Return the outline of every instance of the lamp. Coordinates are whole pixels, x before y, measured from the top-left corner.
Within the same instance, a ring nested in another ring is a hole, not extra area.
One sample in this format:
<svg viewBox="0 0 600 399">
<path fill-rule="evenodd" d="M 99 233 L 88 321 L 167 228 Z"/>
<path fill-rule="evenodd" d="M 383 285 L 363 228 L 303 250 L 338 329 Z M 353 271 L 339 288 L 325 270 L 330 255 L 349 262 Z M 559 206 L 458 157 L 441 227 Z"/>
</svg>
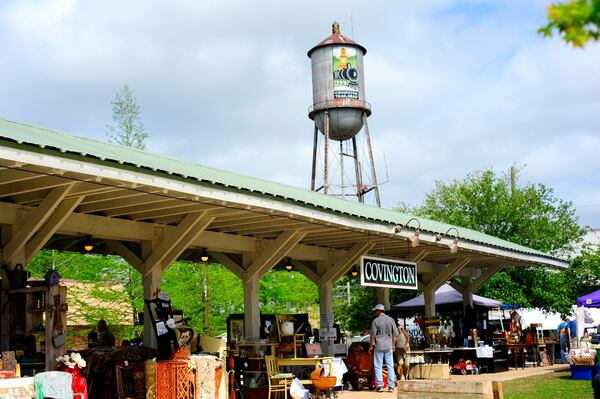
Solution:
<svg viewBox="0 0 600 399">
<path fill-rule="evenodd" d="M 414 220 L 415 221 L 417 222 L 418 226 L 415 230 L 415 232 L 414 236 L 408 238 L 410 242 L 410 246 L 414 248 L 418 246 L 420 242 L 420 238 L 419 238 L 421 226 L 420 225 L 420 221 L 416 218 L 412 217 L 414 218 L 409 219 L 404 225 L 400 224 L 396 225 L 394 229 L 394 231 L 396 234 L 401 232 L 404 228 L 408 226 L 410 222 Z"/>
<path fill-rule="evenodd" d="M 441 241 L 442 238 L 448 236 L 448 233 L 452 230 L 456 231 L 456 235 L 453 240 L 448 246 L 451 254 L 457 253 L 458 249 L 459 232 L 455 227 L 451 227 L 443 234 L 436 234 L 435 237 L 435 241 Z"/>
<path fill-rule="evenodd" d="M 204 248 L 200 256 L 200 260 L 205 263 L 208 262 L 209 258 L 210 258 L 208 253 L 206 249 L 207 248 Z"/>
<path fill-rule="evenodd" d="M 94 244 L 92 240 L 92 236 L 87 234 L 83 244 L 83 249 L 87 252 L 91 252 L 94 248 Z"/>
<path fill-rule="evenodd" d="M 293 264 L 292 263 L 290 258 L 286 258 L 285 265 L 284 263 L 284 268 L 289 272 L 293 270 L 294 268 Z"/>
<path fill-rule="evenodd" d="M 356 277 L 358 276 L 359 272 L 356 266 L 354 266 L 351 271 L 350 274 L 352 277 Z"/>
</svg>

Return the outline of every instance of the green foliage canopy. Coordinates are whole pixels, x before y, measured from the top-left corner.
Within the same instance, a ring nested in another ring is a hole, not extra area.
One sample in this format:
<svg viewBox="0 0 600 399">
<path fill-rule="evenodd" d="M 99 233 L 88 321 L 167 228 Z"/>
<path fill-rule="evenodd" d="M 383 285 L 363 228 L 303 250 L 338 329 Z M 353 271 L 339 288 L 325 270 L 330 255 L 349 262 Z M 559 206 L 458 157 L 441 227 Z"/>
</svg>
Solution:
<svg viewBox="0 0 600 399">
<path fill-rule="evenodd" d="M 600 0 L 574 0 L 566 2 L 548 5 L 548 23 L 539 29 L 540 33 L 548 37 L 556 30 L 566 43 L 570 44 L 574 47 L 584 47 L 591 40 L 596 41 L 600 39 Z"/>
<path fill-rule="evenodd" d="M 483 171 L 470 174 L 462 180 L 455 180 L 451 183 L 437 182 L 434 190 L 427 195 L 422 206 L 412 209 L 417 215 L 477 230 L 487 234 L 542 251 L 565 257 L 574 252 L 574 244 L 578 242 L 586 231 L 579 225 L 573 204 L 555 197 L 552 189 L 542 184 L 528 184 L 521 186 L 517 184 L 517 176 L 512 180 L 510 174 L 497 175 L 491 168 Z M 569 312 L 570 306 L 574 303 L 574 299 L 565 282 L 565 273 L 538 267 L 509 267 L 496 274 L 481 290 L 481 294 L 508 303 L 515 303 L 528 307 L 537 307 L 550 311 Z"/>
</svg>

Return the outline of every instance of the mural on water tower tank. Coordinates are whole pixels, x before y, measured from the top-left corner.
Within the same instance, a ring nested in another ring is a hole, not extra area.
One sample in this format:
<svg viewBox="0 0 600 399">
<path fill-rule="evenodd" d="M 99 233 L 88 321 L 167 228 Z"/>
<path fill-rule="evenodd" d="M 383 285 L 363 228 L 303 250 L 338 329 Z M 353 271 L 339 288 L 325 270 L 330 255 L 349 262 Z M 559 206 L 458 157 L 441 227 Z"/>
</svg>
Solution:
<svg viewBox="0 0 600 399">
<path fill-rule="evenodd" d="M 343 99 L 347 98 L 352 99 L 358 99 L 359 97 L 358 73 L 357 69 L 357 56 L 356 49 L 339 46 L 339 47 L 332 47 L 333 75 L 334 98 L 339 99 L 337 98 Z"/>
</svg>

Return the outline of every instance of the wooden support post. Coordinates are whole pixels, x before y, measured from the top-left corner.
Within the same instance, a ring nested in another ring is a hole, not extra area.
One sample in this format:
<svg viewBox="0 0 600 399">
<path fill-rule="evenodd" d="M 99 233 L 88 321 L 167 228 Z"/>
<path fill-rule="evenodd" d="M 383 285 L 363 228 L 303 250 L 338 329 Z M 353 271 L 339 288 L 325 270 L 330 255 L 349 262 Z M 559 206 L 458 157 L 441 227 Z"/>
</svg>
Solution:
<svg viewBox="0 0 600 399">
<path fill-rule="evenodd" d="M 319 299 L 321 320 L 323 320 L 323 315 L 333 315 L 333 282 L 329 281 L 328 282 L 322 283 L 319 287 Z M 320 343 L 324 356 L 333 356 L 333 340 L 328 340 Z M 321 325 L 320 327 L 322 328 L 325 326 Z"/>
<path fill-rule="evenodd" d="M 154 299 L 160 287 L 160 284 L 162 276 L 162 270 L 159 268 L 153 268 L 149 273 L 142 275 L 142 280 L 144 292 L 144 299 Z M 153 324 L 152 326 L 152 321 L 145 303 L 144 305 L 144 322 L 143 341 L 145 346 L 156 349 L 158 347 Z"/>
<path fill-rule="evenodd" d="M 57 347 L 54 345 L 53 338 L 62 333 L 67 333 L 67 314 L 66 310 L 59 309 L 58 311 L 47 310 L 46 315 L 45 326 L 46 330 L 45 339 L 46 344 L 45 349 L 45 367 L 46 371 L 54 371 L 58 370 L 58 363 L 56 362 L 56 358 L 67 353 L 67 345 L 65 344 Z M 67 304 L 67 288 L 64 286 L 57 285 L 53 286 L 49 286 L 46 298 L 46 302 L 47 306 L 54 306 L 55 303 L 54 298 L 57 294 L 60 298 L 60 304 Z M 63 330 L 55 330 L 54 325 L 61 325 Z M 60 317 L 60 321 L 58 323 L 54 320 L 56 316 Z"/>
<path fill-rule="evenodd" d="M 377 287 L 376 291 L 377 293 L 377 302 L 384 305 L 385 309 L 389 311 L 391 306 L 389 297 L 390 289 L 386 287 Z"/>
<path fill-rule="evenodd" d="M 251 275 L 244 271 L 242 280 L 244 285 L 244 306 L 245 328 L 245 333 L 246 337 L 259 337 L 260 333 L 260 311 L 258 298 L 259 290 L 259 283 L 261 276 L 257 274 Z M 246 269 L 255 262 L 254 259 L 253 253 L 245 252 L 242 255 L 242 263 L 244 268 Z"/>
</svg>

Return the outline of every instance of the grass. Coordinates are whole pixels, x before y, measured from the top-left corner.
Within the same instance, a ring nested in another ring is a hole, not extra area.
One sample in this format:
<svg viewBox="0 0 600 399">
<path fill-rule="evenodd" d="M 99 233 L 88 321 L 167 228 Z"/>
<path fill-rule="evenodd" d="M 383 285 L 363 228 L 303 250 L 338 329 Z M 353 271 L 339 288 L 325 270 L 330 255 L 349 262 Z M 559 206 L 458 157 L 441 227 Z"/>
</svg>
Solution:
<svg viewBox="0 0 600 399">
<path fill-rule="evenodd" d="M 569 371 L 561 371 L 535 376 L 503 382 L 504 399 L 543 399 L 547 398 L 568 399 L 593 399 L 593 393 L 591 381 L 583 380 L 572 380 L 571 375 Z"/>
</svg>

